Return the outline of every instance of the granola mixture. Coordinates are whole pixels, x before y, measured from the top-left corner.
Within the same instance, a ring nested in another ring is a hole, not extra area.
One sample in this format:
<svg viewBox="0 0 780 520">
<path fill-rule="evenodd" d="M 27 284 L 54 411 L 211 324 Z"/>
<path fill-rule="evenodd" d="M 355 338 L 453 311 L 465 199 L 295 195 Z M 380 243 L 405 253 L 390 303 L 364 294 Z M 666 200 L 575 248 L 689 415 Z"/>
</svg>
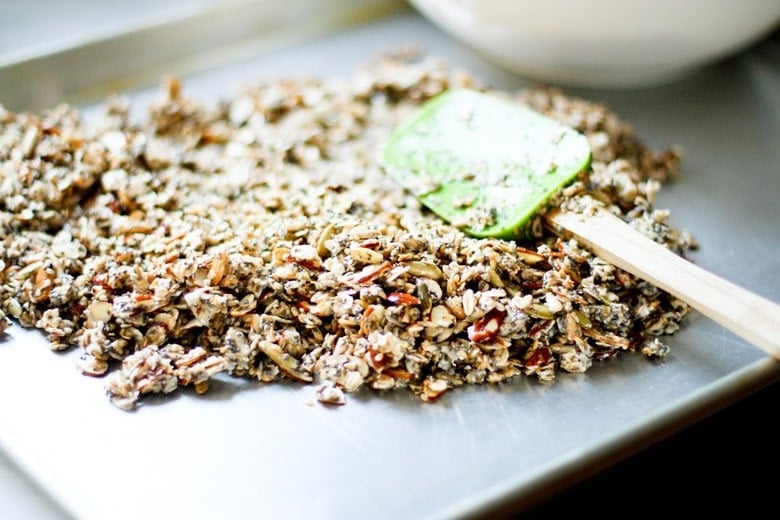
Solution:
<svg viewBox="0 0 780 520">
<path fill-rule="evenodd" d="M 345 403 L 345 395 L 364 387 L 379 390 L 407 388 L 427 401 L 463 384 L 495 383 L 520 375 L 551 382 L 559 372 L 585 372 L 593 363 L 630 351 L 657 358 L 669 351 L 660 338 L 677 330 L 689 309 L 683 302 L 591 255 L 574 241 L 556 238 L 537 224 L 535 239 L 522 243 L 469 237 L 434 217 L 383 173 L 377 162 L 378 152 L 392 128 L 422 101 L 453 86 L 489 89 L 473 77 L 432 58 L 400 54 L 386 57 L 346 78 L 268 80 L 212 106 L 187 98 L 173 78 L 141 121 L 133 121 L 127 98 L 108 98 L 103 116 L 94 121 L 64 104 L 38 115 L 0 110 L 0 334 L 13 322 L 42 330 L 55 350 L 80 349 L 79 367 L 86 375 L 106 376 L 106 394 L 119 408 L 132 409 L 145 394 L 172 392 L 182 385 L 204 393 L 217 373 L 269 382 L 286 378 L 314 385 L 316 397 L 326 403 Z M 659 185 L 677 174 L 680 156 L 675 150 L 649 151 L 633 134 L 631 128 L 602 105 L 568 97 L 555 89 L 533 89 L 505 94 L 585 133 L 593 148 L 592 175 L 566 189 L 555 202 L 572 206 L 602 203 L 652 238 L 680 254 L 693 245 L 689 236 L 667 225 L 667 212 L 652 208 Z"/>
</svg>

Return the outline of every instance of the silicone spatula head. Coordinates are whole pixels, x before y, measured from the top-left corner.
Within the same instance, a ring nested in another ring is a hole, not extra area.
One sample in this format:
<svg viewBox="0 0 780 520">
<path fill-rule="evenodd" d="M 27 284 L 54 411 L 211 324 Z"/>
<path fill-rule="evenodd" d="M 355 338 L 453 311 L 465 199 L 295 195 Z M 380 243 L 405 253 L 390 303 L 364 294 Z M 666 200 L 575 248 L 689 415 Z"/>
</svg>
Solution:
<svg viewBox="0 0 780 520">
<path fill-rule="evenodd" d="M 425 103 L 411 119 L 397 128 L 386 143 L 382 156 L 383 167 L 387 173 L 437 215 L 472 236 L 514 239 L 526 236 L 528 225 L 535 213 L 560 189 L 590 166 L 591 150 L 587 139 L 575 130 L 517 103 L 501 99 L 491 94 L 464 89 L 444 92 Z"/>
</svg>

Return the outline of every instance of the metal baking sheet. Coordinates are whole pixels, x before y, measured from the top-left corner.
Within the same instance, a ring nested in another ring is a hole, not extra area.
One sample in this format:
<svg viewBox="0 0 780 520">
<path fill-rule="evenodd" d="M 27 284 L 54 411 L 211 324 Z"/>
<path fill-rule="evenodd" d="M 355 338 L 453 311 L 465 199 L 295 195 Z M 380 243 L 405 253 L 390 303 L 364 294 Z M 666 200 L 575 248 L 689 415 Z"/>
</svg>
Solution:
<svg viewBox="0 0 780 520">
<path fill-rule="evenodd" d="M 406 393 L 350 395 L 347 406 L 335 408 L 312 405 L 314 388 L 292 384 L 263 385 L 224 377 L 204 397 L 185 392 L 149 400 L 132 414 L 115 409 L 103 394 L 103 381 L 79 375 L 73 354 L 53 354 L 40 334 L 13 325 L 0 345 L 0 442 L 6 455 L 63 509 L 50 509 L 51 518 L 109 519 L 140 518 L 465 518 L 492 512 L 508 504 L 521 508 L 576 480 L 597 471 L 779 378 L 780 364 L 695 312 L 681 331 L 667 340 L 673 351 L 661 362 L 650 362 L 637 355 L 597 364 L 585 374 L 564 374 L 551 386 L 520 378 L 509 384 L 458 389 L 434 404 L 424 404 Z M 778 216 L 780 147 L 780 43 L 774 39 L 742 56 L 703 70 L 686 79 L 658 88 L 628 92 L 568 91 L 610 105 L 652 147 L 680 144 L 685 151 L 682 179 L 663 188 L 656 206 L 670 209 L 673 224 L 691 231 L 701 245 L 691 258 L 701 266 L 773 300 L 780 294 L 780 232 Z M 40 57 L 0 69 L 0 96 L 16 91 L 20 105 L 52 102 L 52 98 L 21 97 L 29 82 L 37 83 L 34 66 L 44 60 L 49 70 L 48 82 L 71 77 L 64 68 L 100 49 L 117 54 L 91 65 L 102 78 L 93 83 L 63 82 L 59 96 L 84 103 L 101 100 L 113 84 L 131 89 L 140 105 L 157 91 L 152 77 L 171 58 L 169 71 L 183 72 L 186 92 L 205 101 L 219 99 L 262 77 L 343 74 L 389 50 L 411 44 L 469 70 L 498 88 L 518 88 L 528 83 L 495 68 L 408 10 L 386 15 L 297 39 L 279 39 L 278 45 L 234 46 L 226 38 L 223 60 L 215 43 L 207 60 L 190 59 L 186 69 L 176 70 L 182 50 L 161 48 L 158 62 L 148 70 L 140 63 L 125 71 L 120 82 L 112 83 L 109 62 L 120 58 L 121 42 L 128 35 Z M 30 72 L 21 82 L 7 76 L 10 70 Z M 159 34 L 150 27 L 144 41 Z"/>
</svg>

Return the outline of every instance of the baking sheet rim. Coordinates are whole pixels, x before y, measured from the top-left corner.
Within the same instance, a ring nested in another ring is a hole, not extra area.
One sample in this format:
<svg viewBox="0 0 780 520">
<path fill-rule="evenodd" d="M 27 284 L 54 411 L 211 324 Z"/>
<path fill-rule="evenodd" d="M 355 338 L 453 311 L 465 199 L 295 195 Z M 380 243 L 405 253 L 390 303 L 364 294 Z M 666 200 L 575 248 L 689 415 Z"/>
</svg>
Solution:
<svg viewBox="0 0 780 520">
<path fill-rule="evenodd" d="M 768 356 L 757 360 L 692 392 L 649 415 L 638 425 L 634 424 L 628 429 L 616 432 L 593 443 L 549 461 L 534 471 L 532 476 L 526 475 L 499 483 L 482 492 L 458 501 L 439 513 L 435 518 L 455 518 L 494 513 L 503 507 L 522 508 L 531 506 L 547 498 L 552 494 L 631 456 L 746 397 L 780 380 L 780 361 Z"/>
</svg>

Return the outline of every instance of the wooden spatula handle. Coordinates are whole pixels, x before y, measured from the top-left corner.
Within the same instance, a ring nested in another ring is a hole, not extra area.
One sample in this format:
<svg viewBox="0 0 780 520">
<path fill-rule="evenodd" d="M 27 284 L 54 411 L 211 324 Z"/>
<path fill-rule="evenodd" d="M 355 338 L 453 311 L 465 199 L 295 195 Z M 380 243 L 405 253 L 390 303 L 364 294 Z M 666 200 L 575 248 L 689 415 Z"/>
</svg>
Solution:
<svg viewBox="0 0 780 520">
<path fill-rule="evenodd" d="M 780 359 L 780 305 L 775 303 L 719 277 L 686 260 L 645 236 L 606 210 L 598 210 L 595 215 L 585 215 L 554 209 L 546 214 L 547 224 L 558 234 L 575 237 L 578 242 L 606 261 L 667 291 L 700 312 L 775 358 Z"/>
</svg>

